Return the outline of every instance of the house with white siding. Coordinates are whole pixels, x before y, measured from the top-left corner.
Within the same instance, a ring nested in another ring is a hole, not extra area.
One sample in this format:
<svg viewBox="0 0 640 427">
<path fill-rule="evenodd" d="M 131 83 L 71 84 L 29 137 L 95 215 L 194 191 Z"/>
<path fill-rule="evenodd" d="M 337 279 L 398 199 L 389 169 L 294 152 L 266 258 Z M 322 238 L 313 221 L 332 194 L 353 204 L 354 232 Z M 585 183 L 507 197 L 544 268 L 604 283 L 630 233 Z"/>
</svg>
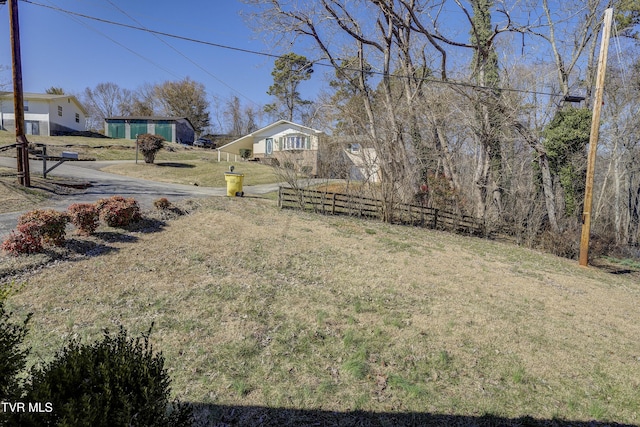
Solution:
<svg viewBox="0 0 640 427">
<path fill-rule="evenodd" d="M 319 167 L 319 148 L 325 135 L 322 131 L 285 120 L 280 120 L 218 148 L 219 154 L 226 153 L 252 160 L 257 160 L 271 163 L 275 160 L 282 165 L 289 164 L 296 169 L 305 172 L 310 175 L 317 175 Z"/>
<path fill-rule="evenodd" d="M 61 95 L 30 93 L 23 93 L 24 111 L 25 134 L 30 135 L 57 136 L 85 130 L 87 111 L 74 95 Z M 14 92 L 0 92 L 0 128 L 15 133 Z"/>
</svg>

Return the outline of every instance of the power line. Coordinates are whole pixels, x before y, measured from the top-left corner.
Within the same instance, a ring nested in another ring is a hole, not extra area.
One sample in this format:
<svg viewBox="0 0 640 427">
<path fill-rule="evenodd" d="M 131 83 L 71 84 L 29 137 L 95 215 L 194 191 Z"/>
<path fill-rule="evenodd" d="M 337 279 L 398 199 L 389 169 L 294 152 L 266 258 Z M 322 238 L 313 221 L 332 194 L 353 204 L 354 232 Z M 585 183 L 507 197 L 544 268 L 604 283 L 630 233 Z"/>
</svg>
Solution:
<svg viewBox="0 0 640 427">
<path fill-rule="evenodd" d="M 273 58 L 280 58 L 280 55 L 237 47 L 222 44 L 164 32 L 122 23 L 79 13 L 48 5 L 29 0 L 19 0 L 23 2 L 47 8 L 83 18 L 121 27 L 145 32 L 194 43 L 250 54 Z M 369 74 L 384 76 L 401 79 L 421 80 L 430 83 L 478 89 L 492 90 L 506 92 L 541 95 L 555 97 L 563 97 L 563 94 L 546 92 L 533 91 L 510 88 L 498 88 L 482 86 L 473 83 L 445 80 L 440 80 L 432 78 L 419 78 L 410 76 L 395 74 L 389 74 L 379 71 L 369 71 Z M 331 64 L 320 62 L 314 62 L 315 65 L 331 68 L 336 68 Z M 344 67 L 343 70 L 354 71 L 361 71 L 355 68 Z"/>
<path fill-rule="evenodd" d="M 132 54 L 140 58 L 163 71 L 175 77 L 175 78 L 179 78 L 179 76 L 173 72 L 161 66 L 146 56 L 142 55 L 97 29 L 92 27 L 78 19 L 72 15 L 71 19 L 88 29 L 95 32 L 109 40 L 115 44 L 130 52 Z M 67 12 L 63 10 L 54 5 L 52 1 L 45 0 L 52 4 L 52 6 L 42 5 L 40 6 L 48 7 L 59 12 L 65 13 Z"/>
<path fill-rule="evenodd" d="M 220 83 L 234 92 L 238 94 L 250 102 L 257 106 L 259 104 L 254 101 L 250 98 L 228 84 L 224 81 L 196 62 L 188 56 L 178 49 L 163 39 L 157 34 L 147 28 L 140 22 L 134 18 L 125 11 L 115 4 L 110 0 L 105 0 L 110 4 L 116 9 L 134 22 L 141 26 L 144 30 L 149 32 L 160 41 L 171 49 L 190 62 L 198 68 Z"/>
<path fill-rule="evenodd" d="M 109 20 L 75 12 L 29 0 L 21 0 L 19 1 L 55 10 L 80 17 L 108 24 L 122 27 L 146 32 L 195 43 L 231 50 L 252 54 L 275 58 L 278 58 L 282 55 L 271 54 L 263 52 L 215 43 L 197 39 L 145 28 Z"/>
</svg>

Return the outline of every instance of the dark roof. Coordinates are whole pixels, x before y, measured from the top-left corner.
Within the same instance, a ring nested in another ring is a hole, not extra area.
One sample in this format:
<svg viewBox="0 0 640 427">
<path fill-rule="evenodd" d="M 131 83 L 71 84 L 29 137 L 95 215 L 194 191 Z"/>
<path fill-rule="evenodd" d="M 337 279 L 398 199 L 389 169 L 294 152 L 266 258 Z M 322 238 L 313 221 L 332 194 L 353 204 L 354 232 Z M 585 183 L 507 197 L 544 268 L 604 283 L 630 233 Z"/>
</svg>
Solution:
<svg viewBox="0 0 640 427">
<path fill-rule="evenodd" d="M 112 117 L 108 117 L 104 119 L 105 121 L 114 120 L 134 120 L 157 121 L 174 121 L 185 120 L 188 122 L 192 129 L 196 129 L 187 117 L 179 117 L 157 116 L 114 116 Z"/>
</svg>

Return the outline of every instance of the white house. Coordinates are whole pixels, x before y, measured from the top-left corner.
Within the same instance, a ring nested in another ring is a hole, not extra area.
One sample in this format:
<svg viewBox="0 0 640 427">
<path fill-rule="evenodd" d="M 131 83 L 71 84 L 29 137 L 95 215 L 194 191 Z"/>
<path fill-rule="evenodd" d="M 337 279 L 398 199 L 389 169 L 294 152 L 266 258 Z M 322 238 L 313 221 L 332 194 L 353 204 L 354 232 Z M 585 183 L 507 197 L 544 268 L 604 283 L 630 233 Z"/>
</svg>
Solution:
<svg viewBox="0 0 640 427">
<path fill-rule="evenodd" d="M 23 93 L 24 105 L 25 134 L 32 135 L 55 136 L 85 130 L 87 112 L 74 95 L 59 95 L 28 93 Z M 0 92 L 0 129 L 15 132 L 15 121 L 13 92 Z"/>
<path fill-rule="evenodd" d="M 305 171 L 311 175 L 318 175 L 319 148 L 324 137 L 324 132 L 285 120 L 280 120 L 244 136 L 218 148 L 219 158 L 223 152 L 246 158 L 271 162 L 275 159 L 282 165 L 289 161 L 296 169 Z"/>
<path fill-rule="evenodd" d="M 350 178 L 361 181 L 373 183 L 381 182 L 381 173 L 379 165 L 379 160 L 375 148 L 364 148 L 355 143 L 354 145 L 344 151 L 351 164 L 350 174 Z"/>
</svg>

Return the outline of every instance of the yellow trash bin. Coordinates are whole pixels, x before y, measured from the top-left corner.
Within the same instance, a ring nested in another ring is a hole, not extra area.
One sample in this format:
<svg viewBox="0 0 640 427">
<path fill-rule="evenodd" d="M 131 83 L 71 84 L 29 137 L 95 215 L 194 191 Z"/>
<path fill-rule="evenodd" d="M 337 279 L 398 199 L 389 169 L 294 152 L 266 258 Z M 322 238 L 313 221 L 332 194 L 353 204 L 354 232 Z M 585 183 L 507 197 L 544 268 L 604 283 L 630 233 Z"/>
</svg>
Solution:
<svg viewBox="0 0 640 427">
<path fill-rule="evenodd" d="M 241 197 L 244 195 L 243 188 L 243 181 L 244 175 L 239 173 L 225 172 L 225 179 L 227 186 L 227 196 L 233 197 L 237 196 Z"/>
</svg>

